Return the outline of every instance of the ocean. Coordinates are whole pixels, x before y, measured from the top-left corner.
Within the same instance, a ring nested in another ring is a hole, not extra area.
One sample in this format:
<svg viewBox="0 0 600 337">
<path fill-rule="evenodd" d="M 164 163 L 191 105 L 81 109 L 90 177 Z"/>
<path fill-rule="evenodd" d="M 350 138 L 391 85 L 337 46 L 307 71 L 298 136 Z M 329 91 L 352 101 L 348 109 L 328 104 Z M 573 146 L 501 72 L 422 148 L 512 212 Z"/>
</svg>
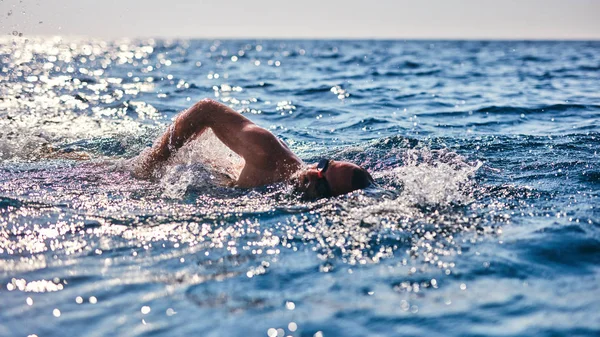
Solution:
<svg viewBox="0 0 600 337">
<path fill-rule="evenodd" d="M 599 336 L 600 327 L 600 41 L 495 41 L 167 40 L 159 39 L 103 40 L 51 37 L 2 37 L 0 45 L 0 336 L 318 336 Z M 178 113 L 204 97 L 220 101 L 277 135 L 308 164 L 326 158 L 351 161 L 369 169 L 379 187 L 332 198 L 303 202 L 285 183 L 253 189 L 223 187 L 218 177 L 242 161 L 209 134 L 185 146 L 157 180 L 139 180 L 130 175 L 132 160 L 162 133 Z"/>
</svg>

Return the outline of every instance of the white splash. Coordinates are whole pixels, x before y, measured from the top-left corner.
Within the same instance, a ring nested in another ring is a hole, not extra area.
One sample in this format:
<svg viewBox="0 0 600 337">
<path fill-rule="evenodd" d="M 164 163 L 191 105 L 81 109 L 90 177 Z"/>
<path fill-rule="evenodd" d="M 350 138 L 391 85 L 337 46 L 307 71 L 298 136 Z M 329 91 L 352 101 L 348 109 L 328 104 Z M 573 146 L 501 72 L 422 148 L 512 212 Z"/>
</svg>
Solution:
<svg viewBox="0 0 600 337">
<path fill-rule="evenodd" d="M 378 175 L 395 181 L 403 186 L 401 198 L 414 205 L 427 206 L 447 206 L 455 204 L 467 204 L 473 201 L 472 196 L 468 191 L 468 187 L 473 183 L 472 176 L 482 166 L 481 162 L 470 163 L 466 162 L 465 158 L 453 152 L 445 150 L 423 150 L 408 150 L 405 155 L 404 165 L 387 172 L 383 171 Z"/>
<path fill-rule="evenodd" d="M 231 186 L 237 179 L 244 165 L 243 159 L 231 150 L 218 139 L 211 130 L 206 130 L 201 136 L 188 143 L 178 150 L 172 158 L 153 173 L 158 180 L 165 197 L 176 199 L 181 199 L 188 190 L 200 190 L 207 192 L 213 188 Z M 129 163 L 129 169 L 133 172 L 137 171 L 141 162 L 149 153 L 149 149 L 147 149 Z"/>
</svg>

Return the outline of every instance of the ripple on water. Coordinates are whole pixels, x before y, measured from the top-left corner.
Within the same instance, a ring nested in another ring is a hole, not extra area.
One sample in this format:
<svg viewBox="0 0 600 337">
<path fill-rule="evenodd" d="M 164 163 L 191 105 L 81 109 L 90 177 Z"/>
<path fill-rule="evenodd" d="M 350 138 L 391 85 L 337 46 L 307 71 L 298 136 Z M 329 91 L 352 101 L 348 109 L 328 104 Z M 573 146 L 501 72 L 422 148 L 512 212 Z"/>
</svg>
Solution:
<svg viewBox="0 0 600 337">
<path fill-rule="evenodd" d="M 191 41 L 34 38 L 0 39 L 0 92 L 0 280 L 4 309 L 0 314 L 0 334 L 77 335 L 93 330 L 105 335 L 241 335 L 254 334 L 308 336 L 391 334 L 433 335 L 445 330 L 450 335 L 495 334 L 530 335 L 595 334 L 598 308 L 592 295 L 597 289 L 597 141 L 597 43 L 354 41 Z M 325 157 L 356 162 L 371 170 L 379 186 L 336 198 L 304 203 L 284 184 L 244 191 L 225 186 L 238 175 L 243 162 L 209 133 L 182 149 L 152 182 L 132 178 L 133 157 L 150 145 L 177 113 L 205 95 L 222 101 L 283 138 L 303 158 L 312 161 Z M 568 65 L 562 60 L 576 55 Z"/>
</svg>

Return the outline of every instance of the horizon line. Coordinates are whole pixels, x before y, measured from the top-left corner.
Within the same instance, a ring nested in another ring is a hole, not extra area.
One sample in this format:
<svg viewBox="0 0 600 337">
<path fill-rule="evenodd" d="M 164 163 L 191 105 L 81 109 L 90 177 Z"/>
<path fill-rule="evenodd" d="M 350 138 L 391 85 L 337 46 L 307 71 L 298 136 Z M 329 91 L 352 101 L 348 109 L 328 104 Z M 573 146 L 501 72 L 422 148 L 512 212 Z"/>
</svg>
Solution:
<svg viewBox="0 0 600 337">
<path fill-rule="evenodd" d="M 543 42 L 600 42 L 600 37 L 514 37 L 389 37 L 383 36 L 361 37 L 335 36 L 324 36 L 318 37 L 296 36 L 285 37 L 275 36 L 241 36 L 237 37 L 229 36 L 188 36 L 184 35 L 178 36 L 162 36 L 158 35 L 154 36 L 147 35 L 131 36 L 121 36 L 103 37 L 91 35 L 79 34 L 29 34 L 20 36 L 16 36 L 12 34 L 7 34 L 0 37 L 2 39 L 53 38 L 81 38 L 110 40 L 133 39 L 184 40 L 262 40 L 283 41 L 287 40 L 306 41 L 310 40 L 325 41 L 486 41 Z"/>
</svg>

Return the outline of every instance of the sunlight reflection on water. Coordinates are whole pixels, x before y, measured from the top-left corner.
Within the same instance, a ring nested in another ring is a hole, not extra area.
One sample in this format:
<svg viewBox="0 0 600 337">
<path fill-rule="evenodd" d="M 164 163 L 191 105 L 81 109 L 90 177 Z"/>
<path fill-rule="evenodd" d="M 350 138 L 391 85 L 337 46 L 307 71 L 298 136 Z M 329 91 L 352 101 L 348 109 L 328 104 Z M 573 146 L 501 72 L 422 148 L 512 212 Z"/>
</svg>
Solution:
<svg viewBox="0 0 600 337">
<path fill-rule="evenodd" d="M 139 335 L 154 333 L 219 335 L 226 330 L 231 334 L 352 335 L 383 334 L 399 327 L 416 335 L 429 335 L 434 330 L 461 336 L 480 328 L 480 311 L 499 320 L 510 318 L 512 310 L 538 311 L 522 317 L 527 320 L 552 305 L 544 302 L 550 291 L 530 287 L 529 283 L 544 282 L 538 275 L 576 277 L 559 268 L 567 264 L 552 253 L 556 247 L 535 246 L 531 237 L 557 234 L 566 241 L 584 270 L 593 263 L 596 239 L 580 234 L 594 231 L 597 194 L 597 105 L 587 101 L 595 67 L 583 58 L 561 70 L 549 69 L 549 76 L 532 67 L 525 78 L 538 76 L 540 83 L 520 82 L 513 77 L 523 62 L 533 62 L 530 48 L 555 50 L 557 60 L 574 50 L 593 58 L 594 45 L 566 50 L 553 45 L 522 46 L 522 55 L 513 56 L 502 43 L 450 42 L 431 55 L 431 43 L 371 41 L 183 41 L 139 40 L 102 41 L 86 39 L 36 38 L 18 39 L 0 39 L 0 160 L 0 286 L 7 309 L 0 313 L 0 334 L 78 335 L 97 328 L 98 334 Z M 372 171 L 379 187 L 325 200 L 302 202 L 285 183 L 251 190 L 230 189 L 226 184 L 237 176 L 243 162 L 209 133 L 182 149 L 154 182 L 131 177 L 132 158 L 148 147 L 180 111 L 204 96 L 216 98 L 276 133 L 309 162 L 324 156 L 360 163 Z M 538 84 L 560 76 L 578 77 L 575 88 L 551 89 Z M 593 307 L 581 293 L 598 290 L 581 285 L 568 300 L 576 305 Z M 460 315 L 460 328 L 447 329 L 451 315 Z M 515 95 L 509 89 L 532 90 L 540 90 L 539 95 Z M 580 321 L 593 322 L 591 310 L 579 310 Z M 526 309 L 536 294 L 542 294 L 538 308 Z M 26 327 L 18 323 L 33 316 L 39 319 Z M 429 322 L 428 317 L 436 323 L 418 327 L 407 321 Z M 560 265 L 550 272 L 539 260 Z M 596 285 L 595 274 L 581 276 Z M 536 101 L 552 94 L 557 101 Z M 515 335 L 529 330 L 516 327 Z M 555 67 L 551 61 L 538 67 Z"/>
</svg>

